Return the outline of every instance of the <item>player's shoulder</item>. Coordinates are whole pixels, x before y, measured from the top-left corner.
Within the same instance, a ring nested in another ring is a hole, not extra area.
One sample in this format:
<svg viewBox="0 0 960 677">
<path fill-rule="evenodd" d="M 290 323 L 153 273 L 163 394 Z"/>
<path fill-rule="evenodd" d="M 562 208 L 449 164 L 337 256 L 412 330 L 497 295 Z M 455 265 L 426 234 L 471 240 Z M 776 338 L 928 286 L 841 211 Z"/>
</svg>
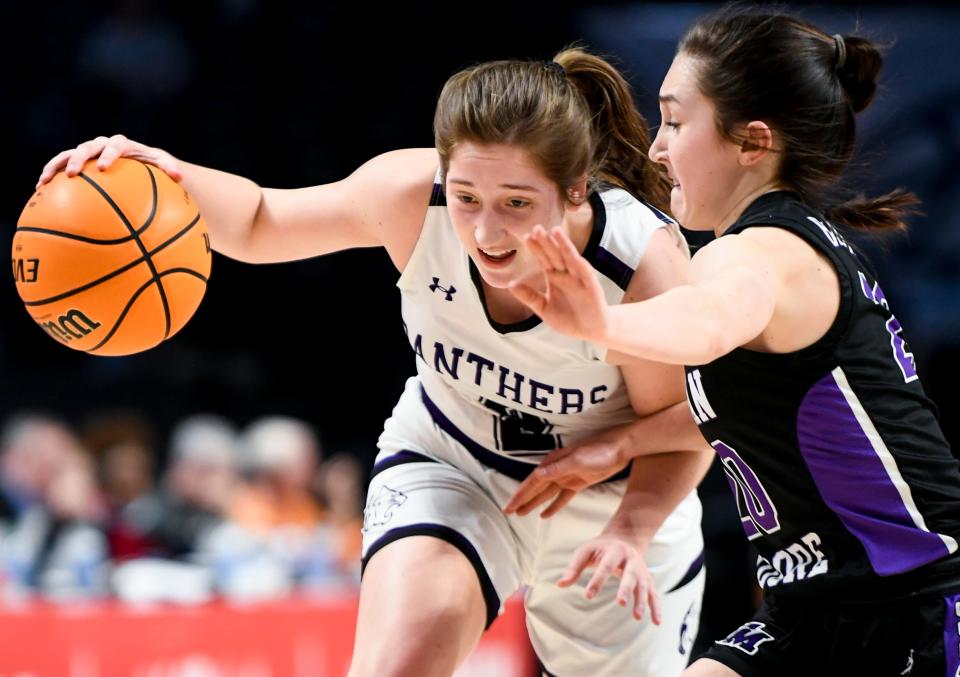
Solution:
<svg viewBox="0 0 960 677">
<path fill-rule="evenodd" d="M 595 206 L 595 218 L 599 223 L 599 228 L 595 227 L 595 237 L 599 236 L 598 246 L 604 251 L 605 258 L 615 257 L 631 270 L 636 269 L 654 240 L 663 237 L 677 244 L 681 244 L 685 247 L 675 221 L 666 214 L 644 200 L 621 188 L 607 188 L 598 191 L 596 197 L 601 203 Z M 661 230 L 666 231 L 665 235 L 657 237 Z"/>
<path fill-rule="evenodd" d="M 635 227 L 637 223 L 648 225 L 653 228 L 658 228 L 664 225 L 676 226 L 676 221 L 663 211 L 651 203 L 620 187 L 604 186 L 598 192 L 606 213 L 608 223 L 614 227 L 631 224 Z"/>
<path fill-rule="evenodd" d="M 375 183 L 379 190 L 388 192 L 395 197 L 421 197 L 425 192 L 428 197 L 432 190 L 439 163 L 438 156 L 434 148 L 411 148 L 391 151 L 376 156 L 363 165 L 354 175 L 364 182 Z M 425 205 L 427 201 L 417 200 Z"/>
<path fill-rule="evenodd" d="M 439 163 L 438 156 L 434 148 L 413 148 L 390 151 L 372 158 L 351 175 L 347 181 L 350 186 L 347 197 L 364 212 L 367 220 L 376 224 L 380 239 L 399 270 L 403 270 L 418 240 L 434 188 L 434 181 Z"/>
</svg>

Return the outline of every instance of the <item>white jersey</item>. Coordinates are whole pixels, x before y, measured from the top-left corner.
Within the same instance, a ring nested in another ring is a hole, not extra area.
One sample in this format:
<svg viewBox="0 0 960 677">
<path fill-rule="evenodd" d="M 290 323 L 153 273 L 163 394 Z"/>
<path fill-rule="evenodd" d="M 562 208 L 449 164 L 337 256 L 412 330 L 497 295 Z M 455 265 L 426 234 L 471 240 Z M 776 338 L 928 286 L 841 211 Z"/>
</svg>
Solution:
<svg viewBox="0 0 960 677">
<path fill-rule="evenodd" d="M 437 183 L 415 250 L 398 283 L 408 337 L 416 355 L 418 376 L 410 378 L 381 435 L 364 513 L 362 566 L 396 540 L 422 535 L 442 540 L 460 551 L 475 570 L 486 606 L 488 626 L 496 617 L 505 599 L 523 587 L 526 621 L 532 645 L 547 674 L 568 675 L 663 677 L 680 674 L 687 663 L 698 623 L 704 580 L 699 501 L 694 490 L 664 520 L 643 555 L 661 600 L 662 624 L 629 621 L 629 612 L 615 603 L 620 581 L 612 576 L 590 602 L 584 601 L 588 575 L 566 588 L 556 586 L 577 547 L 598 535 L 621 504 L 627 486 L 626 471 L 577 493 L 558 515 L 546 521 L 535 511 L 526 515 L 504 514 L 502 508 L 546 452 L 634 418 L 620 369 L 605 362 L 602 347 L 560 335 L 535 317 L 506 327 L 491 320 L 486 312 L 479 274 L 456 234 Z M 595 224 L 583 256 L 593 264 L 609 304 L 618 304 L 655 231 L 672 221 L 615 188 L 591 196 Z"/>
<path fill-rule="evenodd" d="M 635 418 L 619 367 L 605 363 L 605 347 L 558 333 L 535 316 L 523 322 L 502 326 L 487 314 L 479 273 L 459 239 L 449 216 L 441 184 L 437 183 L 414 251 L 397 284 L 401 291 L 404 326 L 416 357 L 418 375 L 424 391 L 424 401 L 437 423 L 496 469 L 502 469 L 498 459 L 515 468 L 517 463 L 536 464 L 547 452 Z M 594 266 L 608 303 L 619 304 L 655 230 L 669 224 L 675 228 L 672 220 L 617 187 L 590 196 L 594 217 L 593 230 L 583 255 Z"/>
</svg>

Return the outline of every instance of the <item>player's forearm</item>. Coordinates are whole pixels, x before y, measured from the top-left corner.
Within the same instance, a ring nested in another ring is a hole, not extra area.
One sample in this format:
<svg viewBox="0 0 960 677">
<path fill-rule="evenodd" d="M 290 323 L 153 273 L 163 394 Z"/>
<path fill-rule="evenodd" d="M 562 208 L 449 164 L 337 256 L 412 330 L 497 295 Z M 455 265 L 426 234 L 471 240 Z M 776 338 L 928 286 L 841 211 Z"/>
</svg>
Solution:
<svg viewBox="0 0 960 677">
<path fill-rule="evenodd" d="M 641 418 L 619 428 L 619 454 L 624 461 L 654 454 L 661 454 L 669 450 L 700 453 L 710 449 L 693 419 L 686 401 L 682 401 L 660 411 Z"/>
<path fill-rule="evenodd" d="M 183 177 L 180 183 L 196 202 L 209 231 L 212 247 L 224 255 L 241 260 L 247 260 L 247 251 L 262 202 L 263 191 L 255 182 L 237 175 L 181 161 Z"/>
<path fill-rule="evenodd" d="M 697 365 L 707 363 L 737 347 L 729 341 L 729 335 L 724 329 L 726 313 L 721 300 L 703 288 L 687 285 L 674 288 L 646 301 L 609 307 L 608 323 L 593 340 L 609 349 L 648 360 L 670 364 Z"/>
<path fill-rule="evenodd" d="M 603 533 L 614 533 L 629 540 L 642 550 L 646 549 L 665 520 L 689 493 L 699 485 L 713 460 L 713 451 L 701 450 L 694 453 L 663 453 L 634 459 L 626 491 L 618 509 L 605 528 Z"/>
</svg>

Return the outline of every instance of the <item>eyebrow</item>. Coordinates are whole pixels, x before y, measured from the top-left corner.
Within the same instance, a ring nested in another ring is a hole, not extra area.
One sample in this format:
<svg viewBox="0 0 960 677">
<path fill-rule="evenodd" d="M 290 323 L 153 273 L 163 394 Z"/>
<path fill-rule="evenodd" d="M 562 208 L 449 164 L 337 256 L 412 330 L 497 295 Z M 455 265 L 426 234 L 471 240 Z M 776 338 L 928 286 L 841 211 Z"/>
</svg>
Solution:
<svg viewBox="0 0 960 677">
<path fill-rule="evenodd" d="M 522 190 L 534 192 L 540 192 L 540 190 L 534 186 L 522 184 L 500 184 L 500 187 L 512 190 Z M 471 187 L 475 187 L 473 183 L 466 180 L 453 178 L 448 178 L 448 182 Z"/>
<path fill-rule="evenodd" d="M 658 100 L 665 103 L 669 102 L 678 103 L 680 102 L 675 95 L 671 94 L 665 95 L 659 95 Z"/>
</svg>

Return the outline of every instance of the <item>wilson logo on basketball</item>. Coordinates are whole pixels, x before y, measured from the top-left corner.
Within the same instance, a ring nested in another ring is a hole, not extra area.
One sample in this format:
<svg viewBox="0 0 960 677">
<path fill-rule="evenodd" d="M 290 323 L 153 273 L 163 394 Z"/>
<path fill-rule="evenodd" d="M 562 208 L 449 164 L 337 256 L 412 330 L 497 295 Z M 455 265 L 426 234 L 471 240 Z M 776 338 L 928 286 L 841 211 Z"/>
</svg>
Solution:
<svg viewBox="0 0 960 677">
<path fill-rule="evenodd" d="M 11 259 L 12 263 L 13 278 L 17 282 L 29 283 L 36 282 L 38 278 L 39 264 L 39 258 L 33 258 L 27 259 L 15 258 Z"/>
<path fill-rule="evenodd" d="M 101 323 L 92 320 L 82 312 L 76 309 L 72 309 L 65 314 L 60 316 L 55 320 L 43 322 L 38 320 L 38 324 L 54 338 L 66 343 L 75 339 L 83 338 L 101 326 Z"/>
</svg>

